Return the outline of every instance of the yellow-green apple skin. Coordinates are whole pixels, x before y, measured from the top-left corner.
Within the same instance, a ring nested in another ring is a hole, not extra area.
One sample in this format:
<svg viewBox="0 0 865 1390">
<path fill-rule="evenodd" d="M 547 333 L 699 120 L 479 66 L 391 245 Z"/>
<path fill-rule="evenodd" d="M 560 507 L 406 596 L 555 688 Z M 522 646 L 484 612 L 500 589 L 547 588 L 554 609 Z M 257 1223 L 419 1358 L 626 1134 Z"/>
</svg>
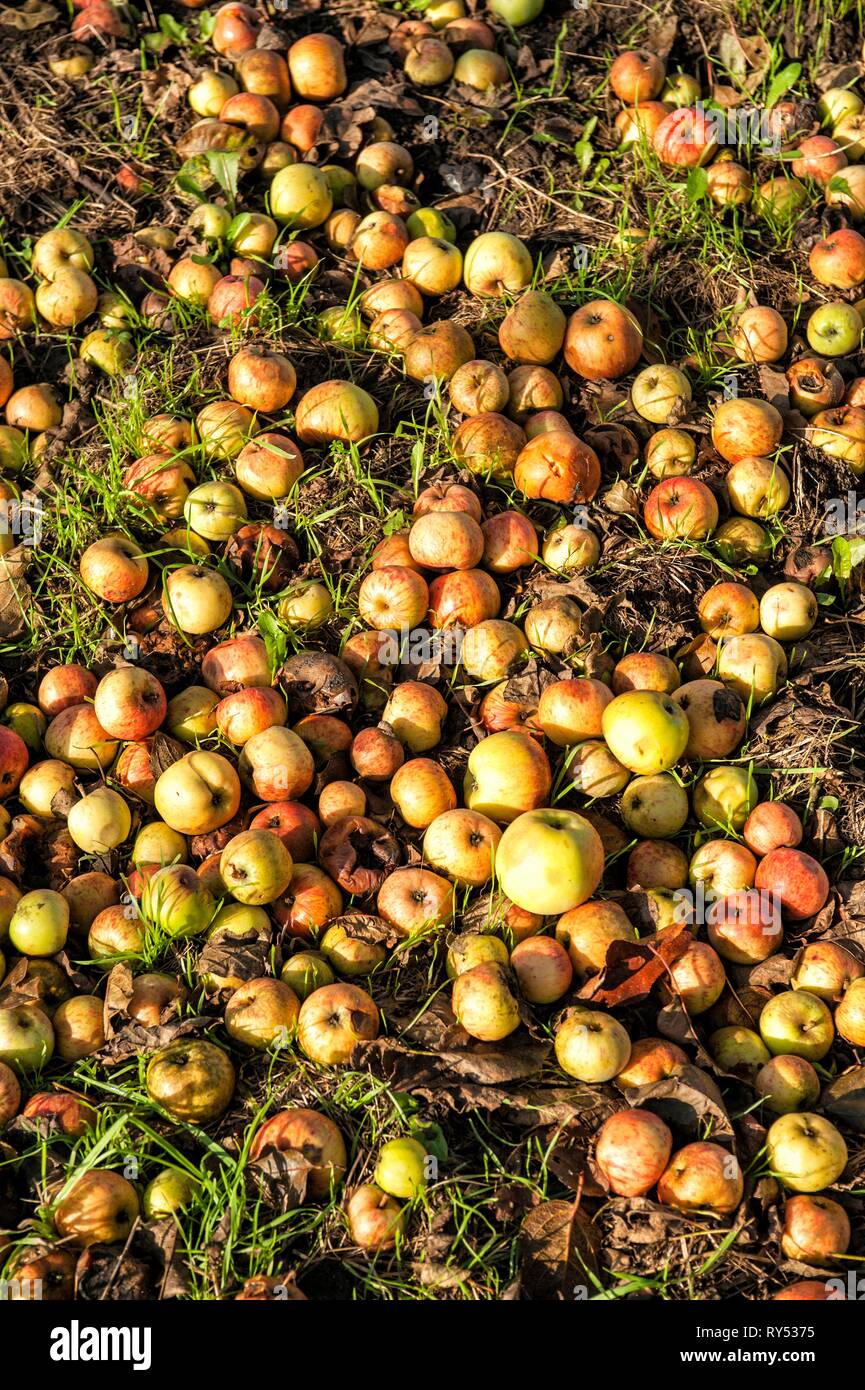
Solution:
<svg viewBox="0 0 865 1390">
<path fill-rule="evenodd" d="M 49 889 L 39 889 L 25 894 L 18 901 L 9 925 L 9 939 L 17 951 L 29 957 L 50 957 L 62 950 L 66 942 L 70 917 L 69 904 L 61 894 Z"/>
<path fill-rule="evenodd" d="M 143 1201 L 144 1213 L 148 1220 L 162 1220 L 170 1217 L 189 1204 L 200 1189 L 200 1183 L 191 1176 L 178 1169 L 167 1168 L 160 1171 L 150 1182 L 144 1192 Z"/>
<path fill-rule="evenodd" d="M 292 858 L 282 841 L 272 831 L 249 829 L 232 838 L 222 851 L 220 862 L 220 874 L 228 890 L 237 901 L 247 905 L 258 906 L 275 901 L 286 889 L 291 879 L 293 864 Z"/>
<path fill-rule="evenodd" d="M 42 1009 L 28 1004 L 19 1004 L 0 1009 L 0 1060 L 17 1072 L 22 1074 L 37 1070 L 49 1060 L 54 1052 L 55 1040 L 53 1025 Z"/>
<path fill-rule="evenodd" d="M 790 990 L 776 995 L 766 1003 L 760 1015 L 759 1024 L 760 1034 L 772 1054 L 799 1056 L 813 1063 L 821 1060 L 831 1049 L 834 1038 L 834 1025 L 831 1012 L 823 1000 L 802 990 Z"/>
<path fill-rule="evenodd" d="M 500 886 L 505 895 L 520 908 L 542 915 L 559 915 L 585 902 L 593 895 L 603 875 L 604 861 L 603 845 L 594 827 L 582 816 L 569 810 L 546 808 L 523 813 L 505 829 L 496 854 L 496 869 Z"/>
<path fill-rule="evenodd" d="M 628 691 L 616 697 L 603 711 L 602 726 L 604 739 L 616 759 L 634 773 L 645 776 L 670 771 L 683 755 L 689 738 L 688 716 L 668 695 L 653 691 Z"/>
<path fill-rule="evenodd" d="M 642 838 L 665 838 L 677 834 L 687 819 L 689 810 L 687 793 L 678 780 L 668 772 L 645 777 L 635 777 L 626 787 L 622 796 L 621 813 L 626 826 L 636 835 Z"/>
<path fill-rule="evenodd" d="M 698 780 L 693 793 L 694 812 L 701 824 L 707 828 L 740 831 L 760 798 L 757 787 L 749 766 L 714 766 Z"/>
<path fill-rule="evenodd" d="M 610 1080 L 626 1066 L 631 1052 L 630 1038 L 624 1027 L 608 1013 L 577 1006 L 568 1010 L 556 1030 L 554 1041 L 556 1057 L 561 1067 L 568 1075 L 590 1084 L 599 1084 Z"/>
<path fill-rule="evenodd" d="M 382 1146 L 374 1175 L 375 1184 L 391 1196 L 407 1200 L 416 1196 L 426 1185 L 427 1152 L 420 1142 L 409 1136 L 388 1141 Z"/>
<path fill-rule="evenodd" d="M 511 990 L 508 974 L 502 966 L 492 961 L 475 966 L 461 975 L 454 982 L 452 998 L 453 1010 L 460 1024 L 470 1036 L 484 1042 L 500 1041 L 511 1034 L 519 1026 L 520 1016 L 518 1002 Z"/>
<path fill-rule="evenodd" d="M 216 903 L 209 891 L 204 887 L 195 871 L 188 865 L 178 864 L 161 869 L 146 881 L 141 901 L 141 911 L 145 919 L 154 923 L 170 937 L 189 937 L 203 932 L 212 923 L 216 909 Z"/>
<path fill-rule="evenodd" d="M 482 814 L 499 823 L 511 823 L 522 813 L 546 806 L 552 783 L 551 770 L 545 753 L 536 740 L 522 732 L 504 731 L 488 735 L 473 748 L 469 757 L 464 783 L 464 800 L 468 809 Z"/>
<path fill-rule="evenodd" d="M 848 1154 L 844 1139 L 834 1125 L 822 1116 L 808 1112 L 784 1114 L 771 1125 L 766 1138 L 766 1155 L 771 1171 L 786 1188 L 803 1193 L 812 1193 L 821 1191 L 838 1180 L 847 1164 Z"/>
<path fill-rule="evenodd" d="M 131 830 L 131 814 L 127 803 L 119 793 L 108 787 L 100 787 L 73 804 L 67 815 L 67 828 L 75 844 L 86 854 L 103 855 L 125 842 Z"/>
</svg>

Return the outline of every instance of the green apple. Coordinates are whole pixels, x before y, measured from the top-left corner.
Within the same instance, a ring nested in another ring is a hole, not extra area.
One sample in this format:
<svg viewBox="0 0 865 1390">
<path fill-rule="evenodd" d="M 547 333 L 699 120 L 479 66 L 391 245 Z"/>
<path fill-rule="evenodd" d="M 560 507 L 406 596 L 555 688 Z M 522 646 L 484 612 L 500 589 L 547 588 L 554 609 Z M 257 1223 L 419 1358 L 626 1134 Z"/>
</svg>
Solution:
<svg viewBox="0 0 865 1390">
<path fill-rule="evenodd" d="M 238 902 L 247 905 L 258 906 L 275 901 L 287 888 L 292 876 L 293 862 L 288 850 L 276 834 L 267 829 L 250 829 L 232 838 L 222 851 L 219 865 L 220 875 L 227 889 Z"/>
<path fill-rule="evenodd" d="M 824 125 L 835 127 L 845 116 L 858 115 L 863 109 L 863 100 L 856 91 L 848 88 L 834 87 L 824 92 L 818 102 L 818 112 Z"/>
<path fill-rule="evenodd" d="M 38 889 L 26 894 L 19 899 L 9 925 L 9 937 L 12 944 L 22 955 L 40 957 L 53 956 L 63 949 L 66 942 L 70 917 L 69 904 L 61 894 L 49 889 Z"/>
<path fill-rule="evenodd" d="M 622 794 L 621 811 L 622 819 L 629 830 L 641 838 L 666 838 L 679 832 L 687 819 L 689 810 L 687 793 L 675 777 L 666 772 L 649 776 L 635 777 L 627 786 Z"/>
<path fill-rule="evenodd" d="M 0 1060 L 19 1073 L 35 1071 L 51 1058 L 54 1050 L 54 1031 L 51 1021 L 39 1007 L 27 1004 L 0 1008 Z"/>
<path fill-rule="evenodd" d="M 555 1033 L 554 1043 L 556 1057 L 563 1070 L 569 1075 L 583 1082 L 594 1084 L 609 1081 L 625 1067 L 630 1057 L 631 1045 L 629 1035 L 621 1024 L 608 1013 L 577 1006 L 567 1010 Z"/>
<path fill-rule="evenodd" d="M 142 1203 L 145 1216 L 149 1220 L 162 1220 L 170 1217 L 188 1205 L 201 1189 L 201 1184 L 190 1175 L 178 1169 L 169 1167 L 162 1170 L 154 1177 L 145 1189 Z"/>
<path fill-rule="evenodd" d="M 191 530 L 208 541 L 226 541 L 244 524 L 247 514 L 246 502 L 241 490 L 232 483 L 213 480 L 198 485 L 190 491 L 184 503 L 184 517 Z"/>
<path fill-rule="evenodd" d="M 729 1071 L 736 1067 L 755 1069 L 769 1062 L 771 1055 L 758 1034 L 752 1030 L 745 1027 L 730 1025 L 717 1030 L 709 1037 L 709 1049 L 716 1064 L 724 1071 Z"/>
<path fill-rule="evenodd" d="M 796 641 L 807 636 L 815 625 L 818 614 L 818 602 L 809 586 L 793 581 L 772 585 L 760 599 L 760 623 L 764 632 L 778 641 Z"/>
<path fill-rule="evenodd" d="M 767 1108 L 777 1114 L 785 1114 L 801 1110 L 816 1103 L 819 1097 L 821 1088 L 819 1078 L 812 1064 L 799 1056 L 781 1054 L 774 1057 L 761 1068 L 755 1079 L 755 1087 Z"/>
<path fill-rule="evenodd" d="M 446 967 L 448 978 L 454 979 L 480 963 L 495 962 L 507 967 L 510 958 L 510 954 L 504 940 L 494 935 L 477 931 L 467 931 L 458 934 L 453 938 L 447 954 Z"/>
<path fill-rule="evenodd" d="M 270 919 L 266 911 L 260 907 L 244 905 L 238 902 L 226 902 L 216 913 L 211 922 L 207 934 L 209 939 L 223 932 L 236 936 L 243 936 L 250 932 L 254 932 L 260 936 L 269 936 L 271 929 Z"/>
<path fill-rule="evenodd" d="M 446 241 L 452 244 L 456 243 L 457 236 L 455 224 L 446 214 L 435 208 L 421 207 L 410 214 L 406 222 L 406 226 L 411 238 L 430 237 Z"/>
<path fill-rule="evenodd" d="M 215 709 L 221 697 L 204 686 L 189 686 L 169 701 L 165 724 L 172 736 L 185 742 L 192 744 L 214 732 L 216 725 Z"/>
<path fill-rule="evenodd" d="M 426 1186 L 426 1174 L 427 1152 L 419 1141 L 408 1137 L 388 1141 L 382 1146 L 374 1174 L 374 1182 L 385 1192 L 392 1196 L 403 1199 L 412 1199 Z"/>
<path fill-rule="evenodd" d="M 693 797 L 694 812 L 701 824 L 707 828 L 740 831 L 760 798 L 750 767 L 721 765 L 713 767 L 701 777 L 694 788 Z"/>
<path fill-rule="evenodd" d="M 802 990 L 789 990 L 775 996 L 763 1007 L 759 1022 L 760 1033 L 771 1053 L 798 1056 L 812 1062 L 820 1061 L 830 1051 L 834 1038 L 834 1026 L 831 1012 L 823 1000 Z"/>
<path fill-rule="evenodd" d="M 597 831 L 583 816 L 565 809 L 540 809 L 519 815 L 504 831 L 496 853 L 496 868 L 501 889 L 511 901 L 524 910 L 542 915 L 559 915 L 585 902 L 593 895 L 603 875 L 604 849 Z"/>
<path fill-rule="evenodd" d="M 15 702 L 6 707 L 2 722 L 19 735 L 32 753 L 39 753 L 42 747 L 42 741 L 48 722 L 45 716 L 37 706 L 23 702 Z"/>
<path fill-rule="evenodd" d="M 809 345 L 822 356 L 837 357 L 853 353 L 859 347 L 863 326 L 862 318 L 854 306 L 842 301 L 832 301 L 818 307 L 808 320 L 806 334 Z"/>
<path fill-rule="evenodd" d="M 103 855 L 108 853 L 126 840 L 131 830 L 131 813 L 125 800 L 119 793 L 108 787 L 103 786 L 86 795 L 72 805 L 67 815 L 67 827 L 72 840 L 85 854 Z"/>
<path fill-rule="evenodd" d="M 848 1155 L 844 1139 L 833 1124 L 820 1115 L 808 1112 L 783 1115 L 773 1123 L 768 1132 L 766 1142 L 767 1159 L 773 1173 L 784 1186 L 796 1192 L 809 1193 L 818 1192 L 836 1182 L 846 1167 Z"/>
<path fill-rule="evenodd" d="M 514 28 L 519 28 L 534 21 L 542 13 L 544 6 L 544 0 L 489 0 L 488 7 L 492 13 Z"/>
<path fill-rule="evenodd" d="M 631 771 L 645 776 L 668 771 L 674 767 L 684 753 L 689 737 L 689 726 L 686 713 L 666 694 L 650 690 L 635 690 L 616 696 L 604 710 L 602 716 L 602 727 L 604 739 L 616 759 Z"/>
<path fill-rule="evenodd" d="M 509 976 L 500 964 L 488 962 L 475 966 L 459 976 L 454 983 L 452 997 L 453 1010 L 460 1024 L 471 1037 L 483 1042 L 499 1041 L 510 1035 L 521 1024 L 518 1002 L 511 988 Z"/>
<path fill-rule="evenodd" d="M 333 195 L 326 175 L 317 167 L 308 163 L 298 163 L 279 170 L 272 181 L 270 189 L 270 203 L 273 216 L 279 221 L 297 229 L 307 229 L 321 226 L 327 219 L 333 209 Z"/>
<path fill-rule="evenodd" d="M 205 931 L 213 919 L 216 905 L 210 892 L 204 887 L 195 871 L 188 865 L 179 864 L 162 868 L 146 881 L 141 900 L 141 915 L 170 937 L 190 937 Z"/>
<path fill-rule="evenodd" d="M 175 862 L 186 862 L 188 853 L 186 838 L 161 821 L 154 821 L 142 827 L 136 836 L 133 846 L 131 858 L 134 865 L 149 864 L 169 865 Z"/>
<path fill-rule="evenodd" d="M 523 731 L 508 730 L 490 734 L 475 745 L 469 756 L 464 782 L 464 801 L 468 809 L 486 816 L 498 823 L 511 823 L 522 813 L 535 810 L 546 805 L 552 785 L 552 777 L 549 762 L 539 743 Z"/>
<path fill-rule="evenodd" d="M 313 951 L 300 951 L 290 956 L 283 966 L 279 977 L 292 988 L 302 1002 L 316 989 L 334 983 L 335 975 L 329 964 L 320 953 Z"/>
</svg>

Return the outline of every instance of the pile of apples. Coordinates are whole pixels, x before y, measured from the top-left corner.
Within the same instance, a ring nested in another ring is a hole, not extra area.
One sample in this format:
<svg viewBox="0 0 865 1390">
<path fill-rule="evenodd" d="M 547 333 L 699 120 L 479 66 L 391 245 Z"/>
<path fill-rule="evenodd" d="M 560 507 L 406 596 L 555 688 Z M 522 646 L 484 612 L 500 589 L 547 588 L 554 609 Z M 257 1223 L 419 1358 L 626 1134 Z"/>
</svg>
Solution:
<svg viewBox="0 0 865 1390">
<path fill-rule="evenodd" d="M 140 308 L 147 319 L 180 300 L 246 340 L 231 347 L 224 396 L 203 403 L 193 418 L 151 415 L 122 478 L 151 542 L 108 534 L 80 555 L 80 579 L 114 621 L 144 634 L 165 623 L 196 644 L 197 679 L 160 682 L 144 659 L 95 672 L 74 663 L 52 667 L 0 725 L 0 780 L 7 831 L 61 840 L 77 863 L 63 886 L 34 888 L 0 876 L 0 1122 L 45 1117 L 75 1138 L 96 1119 L 86 1097 L 41 1089 L 43 1068 L 97 1056 L 106 1043 L 106 983 L 128 971 L 127 1018 L 145 1031 L 207 1009 L 213 1028 L 152 1049 L 145 1069 L 148 1098 L 178 1124 L 216 1125 L 237 1098 L 237 1063 L 268 1050 L 295 1049 L 315 1067 L 357 1066 L 382 1027 L 376 984 L 404 952 L 428 949 L 459 1024 L 478 1045 L 502 1045 L 528 1023 L 548 1031 L 561 1073 L 585 1085 L 615 1085 L 628 1102 L 596 1134 L 591 1163 L 605 1191 L 725 1218 L 740 1206 L 746 1183 L 735 1154 L 711 1139 L 680 1146 L 642 1091 L 691 1065 L 687 1051 L 665 1037 L 632 1037 L 620 1016 L 591 998 L 611 959 L 641 934 L 616 896 L 614 862 L 626 851 L 624 885 L 647 896 L 652 949 L 672 952 L 652 997 L 673 1009 L 722 1075 L 747 1084 L 768 1123 L 765 1161 L 786 1192 L 784 1253 L 823 1268 L 846 1252 L 852 1235 L 844 1207 L 822 1193 L 840 1180 L 849 1158 L 841 1132 L 820 1113 L 820 1065 L 837 1041 L 865 1047 L 865 966 L 838 941 L 809 940 L 784 991 L 737 989 L 733 968 L 758 966 L 827 906 L 831 887 L 795 808 L 761 791 L 745 754 L 750 713 L 776 696 L 820 613 L 814 586 L 830 562 L 763 582 L 791 479 L 776 459 L 786 424 L 778 408 L 756 396 L 723 400 L 712 413 L 710 441 L 725 469 L 722 492 L 698 478 L 691 380 L 682 366 L 644 366 L 644 328 L 631 308 L 595 297 L 569 313 L 537 287 L 534 255 L 518 236 L 487 230 L 460 251 L 453 223 L 414 193 L 415 160 L 380 117 L 351 169 L 311 161 L 327 110 L 348 88 L 343 46 L 328 33 L 305 35 L 282 52 L 256 46 L 262 16 L 234 3 L 218 10 L 211 43 L 234 70 L 209 69 L 188 90 L 197 121 L 181 142 L 184 158 L 224 147 L 267 184 L 268 211 L 233 216 L 218 202 L 199 204 L 189 221 L 215 254 L 181 256 Z M 357 300 L 320 313 L 316 331 L 334 345 L 387 353 L 413 381 L 446 388 L 455 476 L 418 490 L 409 526 L 380 540 L 343 611 L 322 581 L 303 578 L 298 542 L 261 513 L 294 497 L 308 463 L 336 442 L 363 450 L 380 430 L 380 403 L 353 381 L 335 377 L 300 392 L 292 358 L 258 335 L 258 302 L 278 274 L 299 285 L 328 254 L 352 261 L 365 279 Z M 623 382 L 644 429 L 631 464 L 650 479 L 638 521 L 647 544 L 698 547 L 757 578 L 717 582 L 694 598 L 694 638 L 679 650 L 618 652 L 587 675 L 591 630 L 571 580 L 601 564 L 601 541 L 583 515 L 605 484 L 601 459 L 570 423 L 566 372 L 579 382 Z M 610 72 L 623 144 L 648 139 L 667 168 L 707 166 L 708 190 L 718 209 L 745 206 L 753 197 L 749 171 L 717 154 L 695 107 L 700 85 L 643 51 L 621 54 Z M 116 296 L 98 297 L 88 239 L 66 227 L 35 243 L 36 288 L 0 280 L 0 308 L 11 338 L 36 322 L 71 328 L 100 312 L 90 354 L 109 373 L 128 361 L 127 316 Z M 787 367 L 791 403 L 808 419 L 811 445 L 865 473 L 865 381 L 837 362 L 860 345 L 861 310 L 844 299 L 816 308 L 806 327 L 811 351 Z M 171 1216 L 195 1198 L 195 1183 L 173 1169 L 155 1175 L 142 1194 L 120 1173 L 94 1167 L 50 1193 L 55 1230 L 67 1242 L 30 1260 L 71 1289 L 77 1248 L 126 1239 L 137 1217 Z M 484 90 L 504 79 L 493 28 L 444 0 L 394 32 L 406 74 L 420 88 L 453 79 Z M 352 1241 L 369 1250 L 393 1247 L 407 1233 L 411 1202 L 429 1181 L 425 1145 L 409 1134 L 381 1146 L 372 1177 L 343 1200 Z M 831 177 L 851 174 L 857 111 L 843 93 L 821 99 L 834 133 L 801 139 L 793 176 L 762 184 L 753 201 L 776 218 L 802 207 L 812 182 L 856 218 L 858 203 L 835 196 Z M 300 1149 L 310 1164 L 306 1200 L 327 1202 L 348 1170 L 346 1137 L 328 1116 L 297 1106 L 267 1118 L 254 1135 L 249 1159 Z M 50 386 L 16 389 L 3 360 L 3 471 L 17 472 L 60 418 Z M 729 351 L 748 366 L 785 360 L 789 325 L 775 309 L 753 305 L 736 318 Z M 809 263 L 817 283 L 849 293 L 865 282 L 865 237 L 847 227 L 816 243 Z M 460 287 L 495 324 L 498 363 L 480 356 L 468 328 L 427 311 Z M 239 594 L 254 581 L 299 649 L 277 669 Z M 441 679 L 416 679 L 404 657 L 405 638 L 455 637 Z M 479 688 L 463 778 L 450 771 L 456 688 Z M 114 32 L 114 7 L 91 0 L 73 24 L 77 36 Z M 496 0 L 491 10 L 515 25 L 539 14 L 538 0 Z M 510 681 L 529 661 L 543 672 L 535 698 Z M 796 107 L 774 108 L 782 133 L 794 140 Z M 826 1297 L 820 1282 L 779 1296 Z M 79 964 L 76 989 L 61 961 Z"/>
</svg>

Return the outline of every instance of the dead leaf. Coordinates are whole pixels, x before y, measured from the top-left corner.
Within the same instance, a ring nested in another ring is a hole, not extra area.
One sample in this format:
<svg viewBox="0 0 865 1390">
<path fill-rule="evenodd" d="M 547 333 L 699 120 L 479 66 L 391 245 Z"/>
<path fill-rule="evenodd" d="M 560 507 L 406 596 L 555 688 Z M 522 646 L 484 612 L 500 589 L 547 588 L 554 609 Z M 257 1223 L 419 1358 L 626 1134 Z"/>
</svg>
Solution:
<svg viewBox="0 0 865 1390">
<path fill-rule="evenodd" d="M 591 1275 L 597 1277 L 599 1241 L 591 1221 L 575 1203 L 555 1200 L 542 1203 L 527 1214 L 521 1225 L 519 1242 L 521 1257 L 521 1288 L 525 1297 L 538 1301 L 562 1301 L 584 1296 L 582 1291 L 588 1285 L 592 1287 Z"/>
<path fill-rule="evenodd" d="M 16 8 L 5 7 L 0 8 L 0 25 L 16 29 L 23 32 L 30 31 L 49 23 L 58 18 L 59 12 L 53 5 L 45 3 L 41 0 L 24 0 L 23 4 Z"/>
<path fill-rule="evenodd" d="M 667 976 L 669 967 L 685 953 L 693 938 L 684 921 L 640 941 L 613 941 L 608 949 L 603 970 L 585 984 L 579 993 L 579 997 L 608 1009 L 638 1002 L 647 997 L 656 983 Z"/>
<path fill-rule="evenodd" d="M 865 1066 L 855 1067 L 836 1078 L 825 1088 L 821 1096 L 820 1107 L 834 1120 L 840 1121 L 858 1133 L 865 1134 Z"/>
<path fill-rule="evenodd" d="M 24 576 L 29 559 L 29 547 L 19 545 L 0 557 L 0 638 L 13 639 L 19 636 L 25 628 L 32 605 L 32 591 Z"/>
<path fill-rule="evenodd" d="M 719 1139 L 735 1142 L 735 1133 L 720 1091 L 710 1076 L 700 1068 L 687 1064 L 680 1067 L 671 1075 L 648 1085 L 627 1090 L 626 1098 L 632 1106 L 649 1108 L 657 1113 L 677 1132 L 687 1137 Z"/>
<path fill-rule="evenodd" d="M 268 1148 L 246 1169 L 248 1178 L 267 1205 L 282 1215 L 302 1205 L 306 1196 L 308 1176 L 312 1166 L 300 1150 Z"/>
</svg>

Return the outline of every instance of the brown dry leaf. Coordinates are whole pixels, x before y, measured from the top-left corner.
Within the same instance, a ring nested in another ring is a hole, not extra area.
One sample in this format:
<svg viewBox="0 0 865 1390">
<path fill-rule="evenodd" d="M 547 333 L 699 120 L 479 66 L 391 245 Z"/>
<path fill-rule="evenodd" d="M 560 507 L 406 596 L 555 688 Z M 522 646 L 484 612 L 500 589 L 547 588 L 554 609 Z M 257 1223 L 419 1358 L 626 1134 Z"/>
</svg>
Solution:
<svg viewBox="0 0 865 1390">
<path fill-rule="evenodd" d="M 645 34 L 645 42 L 648 47 L 661 58 L 666 59 L 669 55 L 675 41 L 678 30 L 678 17 L 674 14 L 649 19 Z"/>
<path fill-rule="evenodd" d="M 247 1167 L 247 1177 L 265 1203 L 281 1215 L 295 1209 L 303 1204 L 307 1190 L 308 1176 L 312 1166 L 301 1151 L 292 1149 L 280 1150 L 269 1146 L 258 1159 Z"/>
<path fill-rule="evenodd" d="M 53 21 L 58 18 L 59 11 L 52 5 L 39 0 L 24 0 L 23 4 L 15 8 L 3 6 L 0 10 L 0 25 L 18 30 L 23 32 L 30 31 Z"/>
<path fill-rule="evenodd" d="M 100 1064 L 107 1068 L 125 1061 L 130 1057 L 157 1050 L 181 1037 L 200 1032 L 213 1025 L 214 1019 L 206 1017 L 194 1017 L 152 1028 L 146 1028 L 136 1023 L 129 1023 L 121 1029 L 99 1054 Z"/>
<path fill-rule="evenodd" d="M 735 1141 L 734 1130 L 720 1092 L 711 1077 L 699 1068 L 684 1064 L 673 1075 L 645 1086 L 627 1090 L 626 1098 L 632 1106 L 649 1108 L 657 1113 L 676 1131 L 690 1136 Z"/>
<path fill-rule="evenodd" d="M 591 1275 L 597 1277 L 599 1241 L 591 1221 L 575 1203 L 555 1200 L 542 1203 L 527 1214 L 522 1223 L 520 1233 L 521 1269 L 521 1289 L 524 1296 L 537 1301 L 562 1301 L 586 1296 L 582 1290 L 591 1285 Z"/>
<path fill-rule="evenodd" d="M 748 977 L 748 982 L 751 986 L 767 988 L 776 985 L 787 986 L 793 971 L 794 965 L 793 961 L 789 958 L 776 955 L 754 966 Z"/>
<path fill-rule="evenodd" d="M 163 1272 L 158 1296 L 161 1300 L 186 1296 L 188 1289 L 188 1265 L 181 1251 L 177 1251 L 177 1241 L 180 1229 L 177 1221 L 173 1217 L 162 1221 L 151 1223 L 140 1230 L 139 1237 L 148 1251 L 152 1248 L 153 1254 L 162 1268 Z"/>
<path fill-rule="evenodd" d="M 841 1122 L 858 1133 L 865 1134 L 865 1066 L 855 1067 L 836 1078 L 824 1089 L 820 1101 L 820 1107 L 834 1120 Z"/>
<path fill-rule="evenodd" d="M 24 576 L 29 558 L 27 546 L 19 545 L 0 557 L 0 638 L 13 639 L 21 635 L 26 625 L 28 613 L 32 606 L 32 592 Z"/>
<path fill-rule="evenodd" d="M 767 400 L 783 413 L 789 410 L 789 387 L 785 373 L 766 364 L 761 364 L 758 369 L 758 374 L 761 390 Z"/>
<path fill-rule="evenodd" d="M 585 984 L 578 994 L 580 998 L 608 1008 L 639 1002 L 647 997 L 656 983 L 667 975 L 668 968 L 684 954 L 692 940 L 687 924 L 683 922 L 638 942 L 614 941 L 608 949 L 603 970 Z"/>
<path fill-rule="evenodd" d="M 106 985 L 103 1014 L 105 1036 L 108 1041 L 114 1037 L 118 1030 L 113 1023 L 117 1016 L 128 1019 L 128 1004 L 133 992 L 134 984 L 133 972 L 128 964 L 120 962 L 111 969 Z"/>
<path fill-rule="evenodd" d="M 269 942 L 251 929 L 242 935 L 232 934 L 225 931 L 219 932 L 207 942 L 201 951 L 197 966 L 199 980 L 211 976 L 222 978 L 231 977 L 245 981 L 262 977 L 266 972 Z"/>
<path fill-rule="evenodd" d="M 150 749 L 150 766 L 154 777 L 158 779 L 167 768 L 182 758 L 188 750 L 181 742 L 158 731 L 153 737 Z"/>
</svg>

